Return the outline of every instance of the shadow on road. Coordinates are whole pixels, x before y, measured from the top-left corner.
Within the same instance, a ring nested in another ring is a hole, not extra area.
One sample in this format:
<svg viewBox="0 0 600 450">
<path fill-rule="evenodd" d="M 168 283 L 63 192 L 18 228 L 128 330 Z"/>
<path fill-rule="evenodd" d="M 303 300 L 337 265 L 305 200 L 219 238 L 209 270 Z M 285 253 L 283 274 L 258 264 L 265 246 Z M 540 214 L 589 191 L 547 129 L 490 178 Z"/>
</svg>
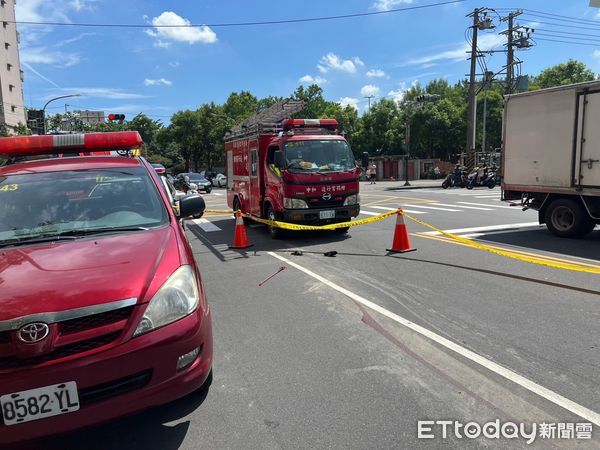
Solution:
<svg viewBox="0 0 600 450">
<path fill-rule="evenodd" d="M 172 425 L 167 424 L 173 421 L 179 420 L 195 411 L 204 401 L 208 395 L 209 389 L 205 387 L 183 398 L 169 404 L 144 411 L 136 415 L 114 421 L 100 426 L 62 435 L 51 439 L 37 441 L 18 447 L 14 447 L 14 450 L 31 450 L 35 449 L 54 450 L 119 450 L 125 448 L 131 450 L 146 450 L 150 449 L 173 450 L 180 448 L 188 432 L 190 421 L 185 421 Z"/>
<path fill-rule="evenodd" d="M 537 230 L 502 233 L 498 233 L 490 234 L 477 238 L 477 240 L 499 244 L 509 245 L 521 247 L 533 250 L 556 253 L 569 256 L 590 259 L 600 262 L 600 252 L 598 251 L 600 243 L 600 230 L 597 230 L 582 238 L 578 239 L 574 239 L 560 238 L 553 235 L 546 229 L 535 229 Z"/>
<path fill-rule="evenodd" d="M 231 260 L 247 257 L 255 252 L 276 251 L 285 251 L 296 247 L 323 245 L 332 244 L 331 250 L 335 250 L 335 244 L 351 238 L 352 229 L 346 234 L 341 234 L 335 231 L 286 231 L 281 239 L 274 239 L 270 237 L 266 227 L 260 224 L 252 223 L 246 225 L 247 238 L 253 246 L 247 249 L 236 250 L 226 248 L 233 242 L 235 221 L 228 218 L 210 220 L 212 224 L 218 227 L 220 231 L 204 232 L 201 227 L 191 222 L 186 222 L 186 229 L 204 244 L 214 256 L 225 262 Z"/>
</svg>

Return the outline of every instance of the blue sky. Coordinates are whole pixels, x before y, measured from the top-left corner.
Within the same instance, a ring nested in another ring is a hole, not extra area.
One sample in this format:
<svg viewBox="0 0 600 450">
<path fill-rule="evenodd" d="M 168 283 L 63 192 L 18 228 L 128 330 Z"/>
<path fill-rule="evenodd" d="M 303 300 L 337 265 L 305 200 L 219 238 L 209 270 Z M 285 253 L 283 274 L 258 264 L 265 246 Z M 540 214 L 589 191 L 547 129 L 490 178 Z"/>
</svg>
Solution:
<svg viewBox="0 0 600 450">
<path fill-rule="evenodd" d="M 70 109 L 96 109 L 132 116 L 140 112 L 167 122 L 172 113 L 181 109 L 193 109 L 206 102 L 223 102 L 232 91 L 248 90 L 260 98 L 269 95 L 288 96 L 299 84 L 315 82 L 322 86 L 327 99 L 355 105 L 362 112 L 366 107 L 366 96 L 397 98 L 413 83 L 425 84 L 433 78 L 446 78 L 452 83 L 464 77 L 467 72 L 465 30 L 469 23 L 465 15 L 476 7 L 517 7 L 598 21 L 598 32 L 592 25 L 536 17 L 528 13 L 519 18 L 519 23 L 531 26 L 541 33 L 579 33 L 593 36 L 584 38 L 589 45 L 568 44 L 539 40 L 534 48 L 517 54 L 523 61 L 523 73 L 535 74 L 544 68 L 575 57 L 600 73 L 600 10 L 588 7 L 589 0 L 523 0 L 509 3 L 468 0 L 462 3 L 418 10 L 341 20 L 251 27 L 146 28 L 96 28 L 20 25 L 22 68 L 25 72 L 24 94 L 26 106 L 40 108 L 48 99 L 58 95 L 78 93 L 82 96 L 52 103 L 48 112 L 63 112 L 65 101 Z M 17 19 L 24 21 L 46 21 L 75 23 L 162 24 L 209 24 L 301 18 L 377 11 L 401 7 L 430 4 L 437 0 L 305 0 L 301 2 L 257 0 L 17 0 Z M 506 27 L 502 25 L 495 32 L 480 33 L 481 48 L 501 48 L 504 38 L 497 33 Z M 497 54 L 485 61 L 491 70 L 498 71 L 505 62 L 503 54 Z"/>
</svg>

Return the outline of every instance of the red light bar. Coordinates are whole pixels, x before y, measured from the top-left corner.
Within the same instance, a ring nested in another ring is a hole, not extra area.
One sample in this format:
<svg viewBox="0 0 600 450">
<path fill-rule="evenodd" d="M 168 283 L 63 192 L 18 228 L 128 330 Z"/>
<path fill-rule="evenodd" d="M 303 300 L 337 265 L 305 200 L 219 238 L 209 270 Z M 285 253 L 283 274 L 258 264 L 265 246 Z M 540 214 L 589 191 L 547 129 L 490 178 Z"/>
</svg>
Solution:
<svg viewBox="0 0 600 450">
<path fill-rule="evenodd" d="M 135 149 L 140 148 L 143 142 L 140 135 L 137 131 L 128 131 L 124 132 L 116 132 L 60 135 L 26 136 L 0 138 L 0 155 L 19 156 L 48 155 L 62 153 L 77 153 L 83 150 L 91 152 L 98 151 L 106 151 L 126 149 Z"/>
<path fill-rule="evenodd" d="M 338 126 L 337 120 L 333 119 L 287 119 L 282 122 L 283 130 L 288 130 L 294 128 L 325 128 L 335 130 Z"/>
</svg>

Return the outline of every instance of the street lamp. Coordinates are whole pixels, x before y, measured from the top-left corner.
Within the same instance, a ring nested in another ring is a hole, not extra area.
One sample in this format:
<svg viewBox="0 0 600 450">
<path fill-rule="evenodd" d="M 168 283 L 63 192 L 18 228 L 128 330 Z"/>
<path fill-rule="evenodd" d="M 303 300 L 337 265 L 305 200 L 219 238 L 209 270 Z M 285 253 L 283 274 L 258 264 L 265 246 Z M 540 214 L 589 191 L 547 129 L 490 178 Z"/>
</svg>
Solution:
<svg viewBox="0 0 600 450">
<path fill-rule="evenodd" d="M 82 95 L 80 94 L 70 94 L 68 95 L 58 96 L 47 101 L 42 110 L 43 128 L 43 133 L 45 136 L 46 132 L 46 125 L 45 110 L 48 105 L 52 102 L 56 100 L 73 97 L 78 97 Z"/>
</svg>

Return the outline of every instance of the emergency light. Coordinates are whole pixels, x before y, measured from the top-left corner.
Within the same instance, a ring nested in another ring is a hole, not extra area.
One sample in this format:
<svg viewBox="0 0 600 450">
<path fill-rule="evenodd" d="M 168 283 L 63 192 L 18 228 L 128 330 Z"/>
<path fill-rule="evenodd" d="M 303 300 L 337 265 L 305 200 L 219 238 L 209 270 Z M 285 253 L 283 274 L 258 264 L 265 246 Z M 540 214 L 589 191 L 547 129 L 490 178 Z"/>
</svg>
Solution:
<svg viewBox="0 0 600 450">
<path fill-rule="evenodd" d="M 295 128 L 324 128 L 333 130 L 337 129 L 338 125 L 338 121 L 334 119 L 287 119 L 282 121 L 282 126 L 284 130 L 289 130 Z"/>
<path fill-rule="evenodd" d="M 27 136 L 0 138 L 0 155 L 15 156 L 23 156 L 46 155 L 84 152 L 99 152 L 115 150 L 139 149 L 143 142 L 141 136 L 137 131 L 128 131 L 124 132 L 115 132 L 59 135 Z"/>
</svg>

